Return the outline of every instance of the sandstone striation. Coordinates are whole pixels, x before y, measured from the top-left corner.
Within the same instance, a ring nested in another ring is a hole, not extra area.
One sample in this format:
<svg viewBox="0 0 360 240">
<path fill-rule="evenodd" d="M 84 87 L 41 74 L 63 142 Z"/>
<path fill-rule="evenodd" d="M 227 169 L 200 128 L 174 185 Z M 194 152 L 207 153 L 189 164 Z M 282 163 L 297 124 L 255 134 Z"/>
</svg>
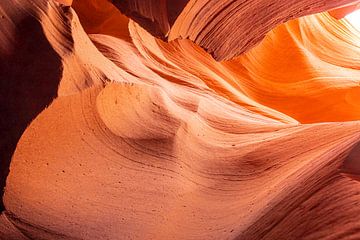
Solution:
<svg viewBox="0 0 360 240">
<path fill-rule="evenodd" d="M 178 239 L 360 239 L 360 158 L 360 37 L 351 24 L 341 17 L 358 8 L 358 1 L 279 1 L 135 1 L 78 0 L 57 2 L 45 0 L 0 0 L 0 109 L 2 138 L 0 142 L 1 186 L 4 190 L 0 219 L 0 240 L 27 240 Z"/>
<path fill-rule="evenodd" d="M 264 0 L 225 0 L 221 1 L 215 0 L 200 1 L 194 0 L 180 0 L 176 1 L 166 0 L 157 1 L 153 0 L 113 0 L 114 4 L 125 14 L 130 17 L 155 36 L 171 41 L 179 38 L 191 40 L 203 48 L 208 52 L 217 60 L 228 60 L 245 52 L 258 44 L 264 37 L 266 33 L 278 25 L 289 20 L 343 6 L 349 7 L 345 12 L 351 12 L 359 1 L 355 0 L 294 0 L 288 1 L 278 0 L 274 1 Z"/>
</svg>

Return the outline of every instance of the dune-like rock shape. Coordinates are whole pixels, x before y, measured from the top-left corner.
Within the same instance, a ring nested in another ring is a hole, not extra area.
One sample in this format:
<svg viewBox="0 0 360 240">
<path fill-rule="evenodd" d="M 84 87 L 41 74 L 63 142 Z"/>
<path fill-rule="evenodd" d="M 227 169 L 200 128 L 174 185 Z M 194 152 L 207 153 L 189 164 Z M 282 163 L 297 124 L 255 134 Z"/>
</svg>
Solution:
<svg viewBox="0 0 360 240">
<path fill-rule="evenodd" d="M 348 9 L 334 14 L 337 16 L 343 15 L 345 11 L 350 13 L 359 1 L 355 0 L 300 0 L 285 1 L 281 0 L 271 1 L 247 0 L 210 0 L 206 1 L 186 0 L 170 1 L 172 0 L 163 0 L 159 1 L 155 0 L 113 0 L 114 4 L 125 14 L 134 20 L 147 30 L 157 37 L 171 41 L 179 38 L 191 40 L 203 48 L 217 60 L 229 60 L 247 51 L 258 44 L 264 37 L 266 33 L 278 25 L 292 19 L 307 15 L 321 12 L 349 4 Z"/>
<path fill-rule="evenodd" d="M 0 143 L 2 188 L 5 187 L 0 225 L 0 240 L 154 239 L 358 239 L 360 235 L 360 159 L 360 107 L 360 38 L 348 21 L 336 19 L 326 12 L 295 19 L 274 27 L 288 19 L 345 5 L 352 1 L 276 1 L 269 7 L 266 3 L 250 1 L 225 4 L 216 1 L 176 2 L 158 1 L 156 9 L 153 1 L 127 1 L 83 0 L 58 2 L 43 0 L 0 1 L 1 22 L 0 29 L 0 96 L 1 132 L 4 136 Z M 201 29 L 211 29 L 205 37 L 182 39 L 171 31 L 191 20 L 195 35 L 206 33 Z M 170 42 L 162 41 L 159 37 L 169 37 Z M 206 3 L 209 10 L 199 8 Z M 224 33 L 235 28 L 234 34 Z M 239 35 L 241 29 L 249 31 Z M 132 18 L 125 17 L 120 10 Z"/>
</svg>

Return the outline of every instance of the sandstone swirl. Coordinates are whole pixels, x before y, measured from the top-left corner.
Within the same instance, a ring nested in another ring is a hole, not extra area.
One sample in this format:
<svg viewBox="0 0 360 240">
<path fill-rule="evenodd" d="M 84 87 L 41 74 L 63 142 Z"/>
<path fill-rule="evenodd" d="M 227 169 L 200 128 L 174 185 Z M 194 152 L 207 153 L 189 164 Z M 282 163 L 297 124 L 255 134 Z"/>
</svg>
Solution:
<svg viewBox="0 0 360 240">
<path fill-rule="evenodd" d="M 5 187 L 0 227 L 0 240 L 108 239 L 360 239 L 360 144 L 360 36 L 350 24 L 341 18 L 358 7 L 358 1 L 343 0 L 261 1 L 141 1 L 80 0 L 55 2 L 43 0 L 0 1 L 0 126 L 2 137 L 0 141 L 1 187 Z"/>
</svg>

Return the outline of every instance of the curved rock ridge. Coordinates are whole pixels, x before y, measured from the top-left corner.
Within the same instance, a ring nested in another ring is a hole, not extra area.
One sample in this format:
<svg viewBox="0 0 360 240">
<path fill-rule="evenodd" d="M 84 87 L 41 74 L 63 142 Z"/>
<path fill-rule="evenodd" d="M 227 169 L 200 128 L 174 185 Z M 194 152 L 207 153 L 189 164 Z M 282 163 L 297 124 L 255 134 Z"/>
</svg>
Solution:
<svg viewBox="0 0 360 240">
<path fill-rule="evenodd" d="M 179 38 L 191 40 L 203 48 L 209 53 L 218 61 L 229 60 L 236 56 L 238 56 L 255 46 L 264 38 L 265 34 L 278 25 L 292 19 L 311 14 L 317 13 L 347 5 L 354 6 L 360 2 L 357 0 L 300 0 L 285 1 L 279 0 L 274 1 L 264 0 L 239 0 L 235 1 L 231 0 L 225 0 L 221 1 L 215 0 L 200 1 L 194 0 L 182 0 L 176 1 L 164 0 L 160 1 L 148 0 L 113 0 L 114 5 L 118 7 L 122 12 L 134 20 L 147 30 L 157 37 L 171 41 Z M 343 15 L 354 10 L 351 6 L 335 12 L 334 15 L 342 18 Z"/>
<path fill-rule="evenodd" d="M 267 10 L 273 20 L 260 33 L 256 26 L 246 36 L 252 39 L 269 32 L 261 42 L 248 45 L 247 52 L 240 55 L 230 46 L 215 59 L 205 50 L 200 42 L 175 38 L 169 43 L 157 38 L 158 33 L 172 32 L 185 16 L 203 13 L 197 6 L 205 1 L 180 2 L 172 6 L 168 1 L 159 1 L 156 10 L 152 1 L 127 1 L 110 3 L 104 0 L 83 0 L 60 2 L 40 0 L 1 1 L 0 50 L 0 114 L 6 117 L 0 123 L 0 128 L 5 137 L 0 143 L 2 179 L 6 177 L 9 163 L 10 169 L 3 198 L 4 210 L 0 216 L 0 240 L 147 239 L 360 239 L 359 151 L 360 129 L 359 87 L 360 75 L 360 38 L 346 20 L 337 20 L 326 12 L 295 19 L 273 28 L 286 19 L 333 8 L 351 1 L 300 1 L 293 3 L 277 1 Z M 226 12 L 241 1 L 236 1 L 222 9 L 209 10 L 207 14 L 224 14 L 224 20 L 216 20 L 220 29 L 232 19 L 242 28 L 254 22 L 239 23 L 239 17 Z M 253 5 L 247 0 L 252 12 L 263 16 L 263 2 Z M 204 17 L 192 23 L 198 29 L 212 24 Z M 236 32 L 224 39 L 224 45 L 236 43 Z M 217 30 L 205 37 L 215 41 L 222 31 Z M 129 20 L 115 6 L 135 19 Z M 209 6 L 217 6 L 216 2 L 208 1 Z M 167 18 L 160 17 L 166 9 Z M 232 60 L 218 62 L 223 57 Z M 246 19 L 256 20 L 255 16 Z"/>
<path fill-rule="evenodd" d="M 360 8 L 360 2 L 355 2 L 352 4 L 348 5 L 329 11 L 331 15 L 337 19 L 341 19 Z"/>
</svg>

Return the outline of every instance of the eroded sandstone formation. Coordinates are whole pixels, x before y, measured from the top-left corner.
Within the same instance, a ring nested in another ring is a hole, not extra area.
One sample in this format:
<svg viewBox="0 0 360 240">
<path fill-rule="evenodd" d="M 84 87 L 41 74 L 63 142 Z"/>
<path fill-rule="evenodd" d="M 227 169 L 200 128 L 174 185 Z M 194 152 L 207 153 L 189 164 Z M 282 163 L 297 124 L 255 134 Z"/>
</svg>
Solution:
<svg viewBox="0 0 360 240">
<path fill-rule="evenodd" d="M 114 4 L 125 14 L 131 17 L 143 27 L 157 36 L 170 40 L 170 41 L 178 38 L 189 39 L 205 49 L 217 60 L 228 60 L 247 51 L 256 45 L 262 40 L 266 33 L 279 24 L 295 18 L 336 8 L 344 5 L 349 8 L 347 11 L 352 11 L 353 5 L 359 1 L 351 0 L 293 0 L 289 1 L 279 0 L 272 1 L 266 0 L 222 0 L 224 1 L 212 0 L 201 1 L 193 0 L 179 0 L 175 1 L 167 0 L 113 0 Z"/>
<path fill-rule="evenodd" d="M 0 217 L 0 240 L 59 239 L 246 239 L 360 239 L 360 185 L 359 181 L 360 97 L 360 37 L 349 23 L 341 18 L 358 7 L 358 1 L 239 1 L 134 1 L 79 0 L 58 2 L 43 0 L 0 1 L 0 106 L 2 138 L 0 142 L 1 183 L 4 190 L 2 213 Z"/>
</svg>

